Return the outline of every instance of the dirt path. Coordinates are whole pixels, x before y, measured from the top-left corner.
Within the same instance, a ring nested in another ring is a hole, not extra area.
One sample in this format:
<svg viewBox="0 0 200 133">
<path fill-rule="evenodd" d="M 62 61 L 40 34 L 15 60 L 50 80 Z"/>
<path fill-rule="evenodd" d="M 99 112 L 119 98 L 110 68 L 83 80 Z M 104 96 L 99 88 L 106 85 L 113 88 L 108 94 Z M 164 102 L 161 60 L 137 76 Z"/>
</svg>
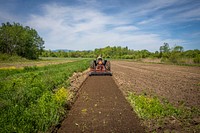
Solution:
<svg viewBox="0 0 200 133">
<path fill-rule="evenodd" d="M 72 108 L 69 112 L 68 115 L 61 125 L 60 129 L 57 131 L 60 133 L 69 133 L 90 132 L 97 133 L 128 132 L 144 132 L 144 128 L 140 126 L 140 122 L 136 115 L 132 110 L 132 109 L 115 83 L 112 77 L 108 76 L 94 76 L 89 78 L 84 83 L 79 94 L 79 96 Z"/>
</svg>

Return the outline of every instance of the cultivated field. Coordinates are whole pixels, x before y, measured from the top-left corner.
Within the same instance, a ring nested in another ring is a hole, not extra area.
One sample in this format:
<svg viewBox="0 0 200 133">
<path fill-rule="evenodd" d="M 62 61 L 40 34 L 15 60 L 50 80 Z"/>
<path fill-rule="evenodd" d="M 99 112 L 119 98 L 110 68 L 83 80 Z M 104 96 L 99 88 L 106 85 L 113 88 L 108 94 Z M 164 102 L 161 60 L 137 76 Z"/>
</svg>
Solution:
<svg viewBox="0 0 200 133">
<path fill-rule="evenodd" d="M 119 133 L 128 132 L 137 132 L 141 133 L 144 132 L 144 128 L 140 126 L 140 122 L 136 114 L 132 110 L 130 105 L 124 97 L 122 93 L 118 88 L 111 76 L 91 76 L 86 79 L 81 88 L 78 99 L 77 99 L 72 108 L 67 115 L 66 118 L 61 125 L 60 130 L 59 128 L 58 133 L 80 133 L 84 132 L 89 133 L 96 132 L 94 133 L 99 133 L 106 132 L 104 133 L 115 132 L 121 132 Z"/>
<path fill-rule="evenodd" d="M 172 65 L 156 64 L 121 61 L 112 61 L 112 66 L 113 76 L 119 87 L 126 97 L 131 98 L 129 92 L 133 92 L 135 96 L 140 96 L 133 100 L 136 100 L 144 98 L 142 102 L 146 100 L 151 101 L 143 104 L 148 104 L 145 106 L 151 106 L 152 101 L 154 97 L 158 98 L 162 104 L 162 102 L 170 104 L 169 108 L 171 108 L 169 112 L 162 111 L 162 109 L 158 112 L 154 113 L 155 117 L 151 116 L 153 114 L 140 114 L 142 119 L 144 120 L 144 125 L 147 126 L 149 131 L 163 131 L 167 130 L 172 131 L 183 132 L 187 131 L 192 132 L 199 131 L 200 129 L 200 75 L 200 67 L 193 67 Z M 153 105 L 150 109 L 146 109 L 144 106 L 140 107 L 134 102 L 134 106 L 147 111 L 151 113 L 152 109 L 157 105 Z M 156 120 L 152 121 L 152 118 L 163 118 L 160 120 Z M 151 122 L 147 118 L 151 117 Z M 161 117 L 158 116 L 159 112 Z M 160 110 L 158 108 L 154 110 Z"/>
<path fill-rule="evenodd" d="M 135 62 L 117 61 L 112 61 L 112 69 L 114 77 L 123 88 L 122 90 L 125 94 L 128 91 L 133 91 L 139 94 L 144 93 L 151 94 L 155 94 L 158 96 L 165 98 L 170 102 L 176 105 L 185 104 L 185 106 L 189 106 L 190 107 L 195 106 L 200 107 L 200 67 L 191 67 L 185 66 L 169 65 L 157 64 L 139 63 Z"/>
<path fill-rule="evenodd" d="M 73 72 L 82 72 L 88 68 L 90 60 L 70 59 L 72 60 L 60 59 L 44 59 L 46 60 L 36 62 L 26 61 L 22 63 L 12 63 L 6 62 L 0 66 L 0 112 L 0 131 L 5 132 L 44 132 L 48 131 L 61 132 L 147 132 L 200 132 L 200 67 L 170 65 L 134 62 L 128 61 L 111 61 L 111 70 L 114 76 L 97 76 L 85 78 L 81 78 L 82 74 Z M 67 118 L 60 122 L 64 115 Z M 74 102 L 74 99 L 78 99 L 73 103 L 71 109 L 71 102 Z M 84 77 L 87 77 L 86 71 Z"/>
</svg>

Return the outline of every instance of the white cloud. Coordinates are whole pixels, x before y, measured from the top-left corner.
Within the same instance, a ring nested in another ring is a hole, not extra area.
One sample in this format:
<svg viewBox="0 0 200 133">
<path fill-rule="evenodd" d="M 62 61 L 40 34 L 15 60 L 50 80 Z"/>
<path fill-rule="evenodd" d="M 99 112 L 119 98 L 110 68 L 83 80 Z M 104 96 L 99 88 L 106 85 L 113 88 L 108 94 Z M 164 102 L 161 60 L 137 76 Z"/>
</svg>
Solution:
<svg viewBox="0 0 200 133">
<path fill-rule="evenodd" d="M 195 20 L 199 21 L 200 19 L 200 7 L 199 3 L 194 4 L 196 3 L 186 0 L 181 0 L 183 1 L 177 0 L 164 1 L 160 0 L 153 0 L 149 1 L 145 4 L 141 4 L 137 7 L 132 9 L 129 9 L 127 13 L 126 11 L 126 15 L 129 16 L 133 17 L 140 18 L 140 21 L 136 23 L 140 25 L 154 24 L 157 25 L 170 24 L 174 24 L 178 23 L 194 21 Z"/>
<path fill-rule="evenodd" d="M 143 26 L 162 18 L 158 17 L 147 19 L 136 23 L 132 22 L 137 19 L 137 15 L 147 14 L 152 8 L 154 12 L 161 7 L 159 6 L 167 6 L 172 5 L 173 2 L 177 2 L 174 0 L 171 2 L 152 2 L 141 8 L 136 10 L 141 10 L 141 12 L 133 14 L 129 12 L 123 12 L 123 11 L 118 14 L 112 15 L 107 14 L 100 9 L 95 7 L 98 7 L 95 0 L 90 0 L 92 1 L 86 2 L 87 6 L 83 5 L 75 6 L 65 6 L 54 3 L 42 5 L 41 8 L 41 12 L 38 14 L 31 14 L 25 24 L 36 29 L 39 33 L 41 37 L 45 40 L 45 45 L 46 49 L 68 49 L 77 50 L 92 49 L 97 48 L 104 47 L 108 45 L 112 46 L 116 45 L 127 46 L 132 49 L 136 49 L 137 50 L 142 49 L 146 49 L 152 51 L 158 50 L 160 46 L 166 41 L 168 41 L 178 44 L 177 42 L 184 41 L 177 39 L 163 39 L 161 35 L 156 34 L 151 31 L 151 33 L 147 32 L 139 28 Z M 0 15 L 4 20 L 6 16 L 2 17 L 1 13 L 0 11 Z M 15 17 L 9 16 L 10 20 Z M 92 3 L 94 7 L 88 6 Z M 139 24 L 140 27 L 135 26 Z"/>
<path fill-rule="evenodd" d="M 87 49 L 93 49 L 97 47 L 103 47 L 109 45 L 113 46 L 116 45 L 128 46 L 129 48 L 136 49 L 146 49 L 153 50 L 157 49 L 161 42 L 161 40 L 158 35 L 149 34 L 140 32 L 136 33 L 141 29 L 131 24 L 130 20 L 124 20 L 120 18 L 106 15 L 98 10 L 89 8 L 80 7 L 76 7 L 62 6 L 55 4 L 48 5 L 43 5 L 43 15 L 34 15 L 36 14 L 31 15 L 29 20 L 27 24 L 34 28 L 36 28 L 44 39 L 46 43 L 45 45 L 47 49 L 54 49 L 63 48 L 80 50 Z"/>
<path fill-rule="evenodd" d="M 119 32 L 133 31 L 138 30 L 140 29 L 135 26 L 119 26 L 113 29 L 114 30 L 115 30 Z"/>
<path fill-rule="evenodd" d="M 148 24 L 152 22 L 156 21 L 156 19 L 147 19 L 142 21 L 141 21 L 136 24 L 142 25 L 147 24 Z"/>
<path fill-rule="evenodd" d="M 200 20 L 200 8 L 194 8 L 196 9 L 191 9 L 183 12 L 176 15 L 175 18 L 177 18 L 180 22 L 180 20 L 183 21 L 183 20 L 186 21 L 196 20 Z"/>
</svg>

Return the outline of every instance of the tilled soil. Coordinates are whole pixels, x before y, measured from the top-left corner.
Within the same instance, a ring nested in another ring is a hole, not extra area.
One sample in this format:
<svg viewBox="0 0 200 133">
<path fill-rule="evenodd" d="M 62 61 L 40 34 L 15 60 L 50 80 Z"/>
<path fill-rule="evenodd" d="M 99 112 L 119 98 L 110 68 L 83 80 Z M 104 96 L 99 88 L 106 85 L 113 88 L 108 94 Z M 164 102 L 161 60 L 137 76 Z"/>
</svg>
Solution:
<svg viewBox="0 0 200 133">
<path fill-rule="evenodd" d="M 111 64 L 112 64 L 112 68 L 113 76 L 116 81 L 119 85 L 119 87 L 125 95 L 126 95 L 128 91 L 133 92 L 140 93 L 138 94 L 145 93 L 150 95 L 152 94 L 166 99 L 171 103 L 172 103 L 177 106 L 184 104 L 185 106 L 192 107 L 200 107 L 200 67 L 183 66 L 171 65 L 158 64 L 142 63 L 137 62 L 117 61 L 112 61 Z"/>
<path fill-rule="evenodd" d="M 66 119 L 62 122 L 61 126 L 58 131 L 60 133 L 69 133 L 90 132 L 98 133 L 127 132 L 125 133 L 132 132 L 144 132 L 144 128 L 140 126 L 140 122 L 136 115 L 132 110 L 130 105 L 124 97 L 120 90 L 119 90 L 112 77 L 108 76 L 94 76 L 90 77 L 84 82 L 78 95 L 79 95 L 76 101 L 71 109 L 67 115 Z"/>
<path fill-rule="evenodd" d="M 112 70 L 114 79 L 118 85 L 120 90 L 124 93 L 125 97 L 127 96 L 128 92 L 133 92 L 137 94 L 144 94 L 148 96 L 154 97 L 154 96 L 158 97 L 161 101 L 166 100 L 173 104 L 174 106 L 187 108 L 188 110 L 192 110 L 190 115 L 186 117 L 182 114 L 181 117 L 176 117 L 172 116 L 156 119 L 141 119 L 142 124 L 145 128 L 147 132 L 179 132 L 183 133 L 188 132 L 200 132 L 200 118 L 199 113 L 200 105 L 200 67 L 183 66 L 171 65 L 160 64 L 144 63 L 137 62 L 117 61 L 112 61 Z"/>
</svg>

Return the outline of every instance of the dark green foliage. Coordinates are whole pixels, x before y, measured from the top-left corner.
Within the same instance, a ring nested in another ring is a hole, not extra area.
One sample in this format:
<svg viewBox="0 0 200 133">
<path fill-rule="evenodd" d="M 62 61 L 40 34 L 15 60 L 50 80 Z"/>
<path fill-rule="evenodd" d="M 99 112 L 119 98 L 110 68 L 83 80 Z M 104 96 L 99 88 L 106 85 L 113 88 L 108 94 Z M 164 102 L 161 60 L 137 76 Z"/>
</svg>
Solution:
<svg viewBox="0 0 200 133">
<path fill-rule="evenodd" d="M 198 54 L 194 59 L 194 63 L 200 63 L 200 54 Z"/>
<path fill-rule="evenodd" d="M 200 58 L 199 60 L 200 54 L 200 50 L 196 49 L 194 50 L 190 50 L 184 51 L 184 48 L 181 46 L 174 45 L 176 46 L 172 47 L 171 49 L 167 43 L 164 43 L 164 45 L 160 47 L 160 57 L 162 62 L 167 62 L 179 64 L 191 64 L 193 60 L 193 63 L 200 63 Z"/>
<path fill-rule="evenodd" d="M 92 51 L 71 51 L 69 52 L 61 51 L 54 52 L 50 50 L 42 52 L 42 56 L 45 57 L 61 57 L 80 58 L 97 58 L 97 56 L 101 54 L 104 57 L 102 58 L 121 59 L 128 59 L 139 60 L 145 58 L 160 58 L 162 62 L 172 63 L 181 64 L 187 64 L 198 63 L 200 62 L 199 60 L 200 50 L 196 49 L 194 50 L 190 50 L 184 51 L 184 48 L 181 46 L 176 45 L 173 47 L 171 49 L 168 43 L 164 43 L 163 46 L 160 47 L 160 52 L 158 51 L 154 52 L 150 52 L 147 50 L 139 50 L 135 51 L 135 50 L 128 49 L 128 47 L 115 46 L 113 47 L 108 46 L 104 48 L 99 48 Z"/>
<path fill-rule="evenodd" d="M 164 43 L 164 45 L 162 46 L 160 46 L 160 53 L 169 53 L 170 52 L 170 48 L 168 43 Z"/>
<path fill-rule="evenodd" d="M 119 47 L 113 46 L 115 47 L 106 46 L 108 47 L 96 49 L 93 51 L 80 51 L 66 52 L 62 51 L 54 52 L 50 51 L 50 50 L 42 52 L 42 56 L 45 57 L 64 57 L 81 58 L 79 57 L 86 58 L 96 58 L 98 55 L 102 54 L 104 58 L 122 59 L 133 59 L 146 58 L 152 56 L 153 54 L 147 50 L 136 51 L 128 49 L 128 47 L 123 47 L 117 46 Z"/>
<path fill-rule="evenodd" d="M 0 53 L 12 55 L 16 55 L 24 57 L 28 59 L 38 59 L 38 58 L 42 51 L 44 47 L 44 43 L 43 39 L 39 36 L 36 30 L 29 27 L 28 26 L 24 27 L 18 23 L 16 23 L 10 24 L 8 21 L 7 23 L 3 23 L 1 27 L 0 25 Z"/>
</svg>

